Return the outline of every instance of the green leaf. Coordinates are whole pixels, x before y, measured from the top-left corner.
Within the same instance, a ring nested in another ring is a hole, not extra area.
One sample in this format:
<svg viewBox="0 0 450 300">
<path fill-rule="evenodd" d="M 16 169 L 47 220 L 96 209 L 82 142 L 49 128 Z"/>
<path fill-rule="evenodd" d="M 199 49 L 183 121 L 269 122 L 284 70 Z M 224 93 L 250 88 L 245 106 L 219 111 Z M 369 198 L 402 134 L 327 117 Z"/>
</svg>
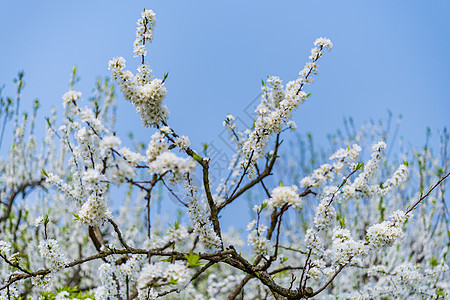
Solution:
<svg viewBox="0 0 450 300">
<path fill-rule="evenodd" d="M 41 174 L 47 177 L 48 177 L 48 175 L 46 171 L 44 170 L 46 169 L 42 169 L 41 172 Z"/>
<path fill-rule="evenodd" d="M 357 164 L 355 168 L 355 171 L 362 169 L 364 166 L 364 162 L 361 162 Z"/>
<path fill-rule="evenodd" d="M 172 277 L 171 276 L 169 283 L 175 285 L 178 283 L 178 279 L 179 278 L 175 279 Z"/>
<path fill-rule="evenodd" d="M 79 215 L 75 213 L 72 213 L 75 218 L 74 221 L 75 219 L 75 221 L 80 219 Z"/>
<path fill-rule="evenodd" d="M 439 265 L 439 263 L 437 259 L 435 258 L 437 257 L 432 256 L 429 260 L 430 265 L 434 268 L 435 267 Z"/>
<path fill-rule="evenodd" d="M 173 227 L 176 231 L 177 230 L 180 228 L 180 224 L 179 226 L 180 222 L 179 220 L 176 220 Z"/>
<path fill-rule="evenodd" d="M 189 254 L 185 254 L 185 257 L 187 260 L 190 268 L 194 267 L 199 266 L 205 264 L 203 263 L 199 263 L 200 257 L 198 254 L 195 254 L 191 251 Z"/>
<path fill-rule="evenodd" d="M 264 208 L 266 208 L 268 204 L 269 203 L 265 201 L 265 202 L 262 203 L 260 209 L 261 212 Z"/>
</svg>

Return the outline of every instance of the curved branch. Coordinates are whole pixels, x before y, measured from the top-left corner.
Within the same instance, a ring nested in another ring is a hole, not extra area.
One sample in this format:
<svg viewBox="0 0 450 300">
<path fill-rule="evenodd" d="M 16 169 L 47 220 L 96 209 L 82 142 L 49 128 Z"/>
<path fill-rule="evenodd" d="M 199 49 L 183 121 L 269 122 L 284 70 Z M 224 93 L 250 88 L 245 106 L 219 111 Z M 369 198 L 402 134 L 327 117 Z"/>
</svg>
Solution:
<svg viewBox="0 0 450 300">
<path fill-rule="evenodd" d="M 6 207 L 6 211 L 3 216 L 0 217 L 0 222 L 3 222 L 8 219 L 10 214 L 11 214 L 13 204 L 15 199 L 20 193 L 24 193 L 27 188 L 33 189 L 34 188 L 41 185 L 45 178 L 41 177 L 39 180 L 33 181 L 25 182 L 18 186 L 9 196 L 6 202 L 5 203 Z"/>
</svg>

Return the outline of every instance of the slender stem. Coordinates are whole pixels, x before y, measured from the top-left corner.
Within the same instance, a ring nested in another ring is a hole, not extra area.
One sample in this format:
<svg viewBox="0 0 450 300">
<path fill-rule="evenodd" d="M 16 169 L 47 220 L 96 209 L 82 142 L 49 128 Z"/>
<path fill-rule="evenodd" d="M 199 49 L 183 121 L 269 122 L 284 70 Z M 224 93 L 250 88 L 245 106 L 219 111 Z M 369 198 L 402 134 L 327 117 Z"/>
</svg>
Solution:
<svg viewBox="0 0 450 300">
<path fill-rule="evenodd" d="M 416 203 L 405 212 L 405 216 L 406 215 L 416 208 L 417 205 L 427 197 L 430 195 L 433 190 L 443 182 L 446 178 L 450 176 L 450 172 L 448 173 L 439 179 L 437 183 L 431 187 L 430 188 L 426 194 L 421 196 Z"/>
</svg>

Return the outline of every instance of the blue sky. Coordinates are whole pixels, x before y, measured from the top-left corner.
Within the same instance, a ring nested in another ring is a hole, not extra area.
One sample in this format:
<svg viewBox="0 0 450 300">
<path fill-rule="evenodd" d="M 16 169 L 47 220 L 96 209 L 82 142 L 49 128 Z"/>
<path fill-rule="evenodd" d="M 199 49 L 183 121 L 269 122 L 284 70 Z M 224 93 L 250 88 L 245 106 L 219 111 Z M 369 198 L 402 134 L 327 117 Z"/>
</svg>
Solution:
<svg viewBox="0 0 450 300">
<path fill-rule="evenodd" d="M 124 56 L 131 68 L 137 67 L 138 60 L 132 57 L 135 23 L 143 7 L 153 9 L 157 15 L 155 38 L 149 49 L 148 61 L 157 76 L 169 71 L 167 103 L 171 111 L 171 124 L 192 138 L 194 143 L 214 140 L 221 129 L 221 121 L 228 112 L 239 115 L 259 92 L 260 82 L 268 75 L 279 75 L 285 82 L 295 78 L 306 60 L 315 37 L 326 36 L 333 41 L 335 48 L 321 60 L 319 74 L 314 85 L 307 89 L 313 94 L 309 102 L 298 111 L 295 117 L 301 131 L 311 131 L 319 138 L 341 125 L 343 116 L 353 116 L 357 122 L 385 117 L 388 109 L 395 114 L 403 114 L 402 134 L 415 145 L 422 141 L 426 125 L 435 130 L 450 125 L 450 62 L 447 49 L 450 45 L 450 27 L 448 20 L 450 5 L 448 1 L 279 1 L 191 1 L 2 1 L 0 5 L 1 63 L 0 81 L 11 92 L 13 85 L 11 80 L 19 70 L 25 70 L 27 86 L 25 92 L 25 102 L 38 97 L 44 105 L 42 114 L 52 106 L 60 106 L 61 95 L 66 91 L 71 65 L 76 64 L 82 79 L 78 88 L 88 97 L 97 75 L 108 76 L 107 61 L 114 56 Z M 127 130 L 139 127 L 132 106 L 121 101 L 119 129 Z"/>
<path fill-rule="evenodd" d="M 72 65 L 77 64 L 81 79 L 78 88 L 87 98 L 92 90 L 96 76 L 108 76 L 107 63 L 114 56 L 125 56 L 129 68 L 134 70 L 138 63 L 132 53 L 136 22 L 143 8 L 153 9 L 157 16 L 154 40 L 149 49 L 148 61 L 156 76 L 162 77 L 165 72 L 169 72 L 167 105 L 171 111 L 169 123 L 181 133 L 189 136 L 195 148 L 199 149 L 202 142 L 213 142 L 219 147 L 227 147 L 219 138 L 222 128 L 222 121 L 228 112 L 246 118 L 245 109 L 259 93 L 261 82 L 268 75 L 278 75 L 286 82 L 295 78 L 308 59 L 309 51 L 315 38 L 322 36 L 330 38 L 334 44 L 333 50 L 321 59 L 318 76 L 315 83 L 306 90 L 313 94 L 294 116 L 300 132 L 312 132 L 319 142 L 325 144 L 325 135 L 341 127 L 343 116 L 352 116 L 359 125 L 370 119 L 386 118 L 388 109 L 395 115 L 403 114 L 400 134 L 414 146 L 423 145 L 426 126 L 430 126 L 434 134 L 445 126 L 450 127 L 450 61 L 448 51 L 450 47 L 450 2 L 442 0 L 418 1 L 174 1 L 22 1 L 2 0 L 0 4 L 0 84 L 6 84 L 6 94 L 12 95 L 14 89 L 12 81 L 18 70 L 24 70 L 26 83 L 24 101 L 30 103 L 37 96 L 42 102 L 41 118 L 48 114 L 51 106 L 60 107 L 61 97 L 68 88 L 68 80 Z M 152 129 L 143 129 L 133 107 L 119 96 L 119 131 L 123 136 L 132 129 L 140 140 L 146 141 L 152 133 Z"/>
</svg>

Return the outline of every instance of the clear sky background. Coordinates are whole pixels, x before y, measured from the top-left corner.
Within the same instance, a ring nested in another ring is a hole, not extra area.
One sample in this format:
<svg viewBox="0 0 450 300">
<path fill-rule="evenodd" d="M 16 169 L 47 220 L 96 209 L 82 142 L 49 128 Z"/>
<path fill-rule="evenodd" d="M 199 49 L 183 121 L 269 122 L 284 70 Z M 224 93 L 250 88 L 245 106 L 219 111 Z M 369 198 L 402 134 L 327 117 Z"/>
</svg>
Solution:
<svg viewBox="0 0 450 300">
<path fill-rule="evenodd" d="M 309 52 L 315 39 L 322 36 L 330 38 L 334 44 L 334 49 L 320 60 L 319 75 L 313 85 L 306 90 L 313 94 L 294 116 L 300 132 L 312 132 L 319 142 L 325 144 L 325 135 L 341 127 L 343 116 L 353 116 L 357 125 L 371 119 L 386 118 L 388 109 L 395 115 L 404 115 L 400 133 L 411 145 L 418 146 L 424 143 L 426 126 L 430 126 L 434 134 L 445 126 L 450 127 L 450 20 L 450 1 L 440 0 L 418 1 L 334 1 L 111 1 L 38 1 L 0 0 L 0 84 L 6 84 L 5 93 L 13 96 L 14 87 L 12 81 L 18 70 L 24 70 L 26 85 L 24 101 L 30 103 L 37 96 L 42 102 L 41 119 L 49 113 L 51 106 L 61 107 L 61 97 L 68 88 L 68 81 L 72 65 L 77 64 L 81 81 L 77 88 L 88 98 L 97 76 L 109 76 L 107 65 L 110 58 L 117 56 L 125 56 L 129 68 L 134 71 L 139 62 L 132 53 L 136 22 L 143 8 L 153 9 L 157 17 L 154 41 L 148 49 L 148 61 L 156 76 L 161 77 L 169 71 L 167 104 L 171 112 L 169 122 L 178 132 L 189 136 L 194 147 L 199 150 L 202 142 L 215 143 L 217 147 L 227 148 L 220 140 L 223 120 L 228 112 L 245 118 L 245 109 L 259 93 L 261 82 L 268 75 L 277 75 L 286 82 L 295 78 L 308 60 Z M 146 142 L 153 131 L 142 127 L 133 107 L 119 96 L 118 128 L 122 136 L 134 130 L 138 139 Z"/>
</svg>

